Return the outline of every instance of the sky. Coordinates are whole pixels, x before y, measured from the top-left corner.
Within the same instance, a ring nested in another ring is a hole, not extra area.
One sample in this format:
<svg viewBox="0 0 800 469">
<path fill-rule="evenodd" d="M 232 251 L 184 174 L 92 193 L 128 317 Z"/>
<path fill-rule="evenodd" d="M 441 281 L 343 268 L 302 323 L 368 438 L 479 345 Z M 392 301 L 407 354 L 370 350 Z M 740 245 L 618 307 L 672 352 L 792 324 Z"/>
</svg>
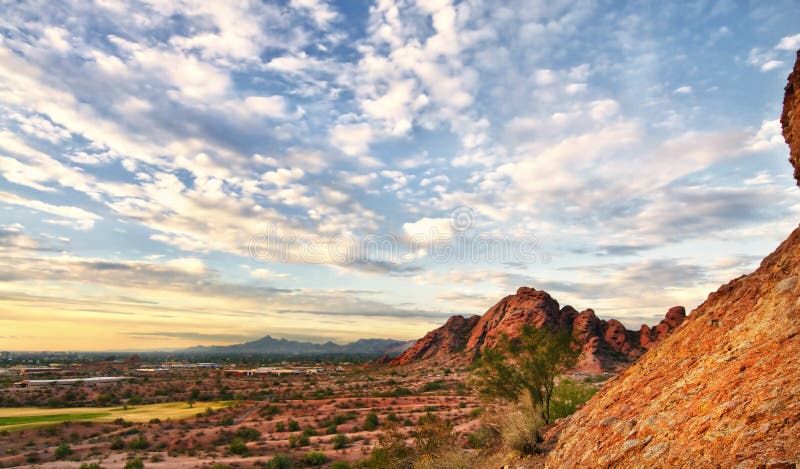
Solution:
<svg viewBox="0 0 800 469">
<path fill-rule="evenodd" d="M 299 340 L 348 342 L 360 338 L 416 339 L 454 314 L 480 314 L 522 285 L 546 290 L 561 303 L 620 320 L 630 328 L 656 323 L 673 304 L 693 309 L 721 284 L 750 271 L 796 227 L 800 206 L 779 124 L 783 88 L 800 44 L 800 11 L 794 1 L 742 2 L 727 0 L 685 2 L 549 1 L 324 1 L 7 1 L 0 6 L 0 350 L 141 350 L 237 343 L 267 335 Z"/>
</svg>

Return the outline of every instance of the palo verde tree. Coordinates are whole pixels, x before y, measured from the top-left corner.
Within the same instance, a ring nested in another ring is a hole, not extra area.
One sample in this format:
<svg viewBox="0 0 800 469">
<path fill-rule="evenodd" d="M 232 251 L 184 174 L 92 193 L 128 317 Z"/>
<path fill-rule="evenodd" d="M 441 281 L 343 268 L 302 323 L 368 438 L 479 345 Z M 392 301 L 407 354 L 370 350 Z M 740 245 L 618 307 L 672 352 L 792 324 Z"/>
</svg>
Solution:
<svg viewBox="0 0 800 469">
<path fill-rule="evenodd" d="M 489 397 L 518 401 L 527 393 L 533 403 L 541 406 L 542 417 L 545 423 L 551 423 L 550 403 L 557 377 L 567 370 L 575 366 L 581 352 L 569 331 L 555 329 L 547 327 L 537 328 L 531 325 L 524 325 L 519 336 L 510 341 L 507 336 L 502 336 L 497 347 L 485 351 L 477 363 L 477 375 L 481 383 L 481 392 Z"/>
</svg>

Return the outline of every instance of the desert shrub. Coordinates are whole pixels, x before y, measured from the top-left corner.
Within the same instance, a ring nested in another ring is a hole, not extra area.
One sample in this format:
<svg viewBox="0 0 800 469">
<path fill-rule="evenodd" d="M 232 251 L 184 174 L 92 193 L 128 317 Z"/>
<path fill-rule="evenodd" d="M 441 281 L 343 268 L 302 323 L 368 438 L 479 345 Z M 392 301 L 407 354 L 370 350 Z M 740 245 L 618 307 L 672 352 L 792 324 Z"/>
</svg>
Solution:
<svg viewBox="0 0 800 469">
<path fill-rule="evenodd" d="M 396 426 L 390 425 L 380 436 L 377 446 L 373 450 L 368 458 L 363 461 L 361 465 L 366 468 L 373 469 L 387 468 L 404 469 L 409 469 L 413 468 L 413 449 L 407 444 L 405 435 L 398 431 Z"/>
<path fill-rule="evenodd" d="M 551 418 L 556 419 L 565 417 L 575 412 L 577 406 L 585 402 L 595 394 L 598 389 L 593 386 L 587 385 L 570 379 L 564 378 L 555 386 L 552 396 L 551 405 Z"/>
<path fill-rule="evenodd" d="M 60 443 L 55 450 L 54 455 L 56 459 L 63 459 L 73 454 L 73 452 L 69 444 L 65 443 Z"/>
<path fill-rule="evenodd" d="M 349 440 L 346 435 L 342 434 L 338 434 L 334 437 L 333 442 L 333 449 L 337 450 L 340 449 L 346 448 L 349 444 Z"/>
<path fill-rule="evenodd" d="M 79 466 L 79 469 L 103 469 L 103 467 L 98 463 L 94 462 L 92 463 L 84 463 Z"/>
<path fill-rule="evenodd" d="M 317 435 L 317 433 L 314 429 L 309 427 L 309 428 L 304 429 L 302 433 L 303 436 L 308 436 L 308 437 Z"/>
<path fill-rule="evenodd" d="M 328 462 L 328 457 L 324 453 L 315 451 L 314 452 L 310 452 L 306 454 L 303 460 L 307 464 L 313 466 L 319 466 L 324 464 Z"/>
<path fill-rule="evenodd" d="M 130 450 L 143 450 L 149 447 L 149 442 L 144 435 L 140 435 L 140 436 L 131 440 L 127 445 Z"/>
<path fill-rule="evenodd" d="M 290 449 L 291 448 L 301 447 L 308 446 L 310 443 L 308 436 L 299 435 L 291 435 L 288 440 Z"/>
<path fill-rule="evenodd" d="M 414 469 L 471 469 L 476 467 L 474 461 L 472 461 L 470 455 L 456 447 L 450 447 L 445 450 L 431 455 L 424 455 L 418 458 L 414 464 Z"/>
<path fill-rule="evenodd" d="M 300 429 L 299 422 L 296 421 L 292 419 L 291 418 L 288 422 L 288 427 L 289 431 L 299 431 Z"/>
<path fill-rule="evenodd" d="M 491 433 L 487 429 L 483 428 L 479 428 L 477 431 L 467 434 L 467 443 L 470 448 L 476 449 L 480 449 L 486 447 L 488 443 L 491 438 Z"/>
<path fill-rule="evenodd" d="M 260 431 L 256 429 L 247 427 L 240 427 L 236 432 L 236 436 L 246 441 L 254 441 L 258 439 L 261 435 Z"/>
<path fill-rule="evenodd" d="M 500 433 L 503 443 L 511 449 L 522 455 L 530 455 L 538 452 L 538 445 L 541 441 L 540 430 L 545 423 L 538 403 L 534 404 L 531 399 L 527 398 L 522 400 L 514 409 L 505 413 L 502 420 Z"/>
<path fill-rule="evenodd" d="M 220 425 L 223 426 L 229 426 L 234 424 L 234 420 L 233 417 L 230 416 L 226 416 L 228 417 L 224 417 L 220 422 Z"/>
<path fill-rule="evenodd" d="M 484 411 L 483 408 L 482 408 L 479 407 L 475 408 L 470 411 L 470 415 L 472 418 L 476 418 L 480 416 L 483 412 Z"/>
<path fill-rule="evenodd" d="M 326 429 L 326 434 L 333 434 L 337 433 L 338 429 L 338 427 L 335 423 L 331 423 Z"/>
<path fill-rule="evenodd" d="M 454 446 L 453 426 L 451 422 L 440 419 L 436 414 L 428 413 L 420 417 L 417 428 L 413 432 L 415 450 L 422 455 L 431 455 L 437 452 L 444 446 Z"/>
<path fill-rule="evenodd" d="M 115 450 L 119 450 L 124 448 L 125 444 L 123 440 L 118 436 L 116 436 L 112 441 L 110 445 L 110 449 Z"/>
<path fill-rule="evenodd" d="M 277 422 L 275 426 L 275 431 L 278 432 L 285 432 L 286 430 L 286 428 L 284 422 Z"/>
<path fill-rule="evenodd" d="M 335 461 L 331 464 L 330 469 L 351 469 L 351 468 L 350 464 L 346 461 Z"/>
<path fill-rule="evenodd" d="M 265 469 L 291 469 L 293 464 L 292 458 L 284 455 L 276 455 L 266 464 Z"/>
<path fill-rule="evenodd" d="M 445 380 L 434 380 L 436 381 L 431 381 L 424 384 L 422 390 L 423 392 L 436 391 L 441 390 L 447 388 Z"/>
<path fill-rule="evenodd" d="M 373 430 L 377 428 L 379 424 L 379 420 L 377 414 L 373 413 L 368 413 L 366 416 L 364 426 L 363 424 L 363 429 L 367 431 Z"/>
<path fill-rule="evenodd" d="M 240 438 L 234 438 L 230 443 L 228 447 L 228 451 L 233 454 L 242 455 L 246 455 L 248 452 L 248 448 L 245 441 Z"/>
<path fill-rule="evenodd" d="M 222 463 L 216 463 L 212 465 L 210 469 L 230 469 L 230 466 L 226 464 Z"/>
<path fill-rule="evenodd" d="M 135 458 L 127 461 L 123 467 L 123 469 L 144 469 L 144 464 L 141 458 L 137 457 Z"/>
<path fill-rule="evenodd" d="M 395 423 L 399 422 L 400 420 L 396 413 L 394 412 L 392 412 L 387 415 L 387 421 Z"/>
</svg>

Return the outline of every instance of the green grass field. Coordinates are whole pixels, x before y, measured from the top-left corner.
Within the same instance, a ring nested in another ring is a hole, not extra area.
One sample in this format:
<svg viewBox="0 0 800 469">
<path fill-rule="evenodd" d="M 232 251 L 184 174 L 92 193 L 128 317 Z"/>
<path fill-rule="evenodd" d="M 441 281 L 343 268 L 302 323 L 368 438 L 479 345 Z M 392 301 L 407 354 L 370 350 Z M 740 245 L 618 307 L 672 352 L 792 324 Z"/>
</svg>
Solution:
<svg viewBox="0 0 800 469">
<path fill-rule="evenodd" d="M 163 420 L 171 419 L 178 420 L 192 417 L 210 407 L 215 410 L 233 405 L 234 401 L 223 401 L 206 403 L 198 402 L 192 408 L 185 402 L 175 402 L 134 406 L 126 408 L 118 407 L 92 408 L 88 407 L 76 408 L 62 408 L 50 409 L 30 407 L 16 408 L 0 408 L 0 431 L 17 431 L 44 426 L 57 424 L 68 421 L 80 420 L 84 421 L 111 422 L 119 418 L 133 422 L 147 422 L 156 418 Z"/>
</svg>

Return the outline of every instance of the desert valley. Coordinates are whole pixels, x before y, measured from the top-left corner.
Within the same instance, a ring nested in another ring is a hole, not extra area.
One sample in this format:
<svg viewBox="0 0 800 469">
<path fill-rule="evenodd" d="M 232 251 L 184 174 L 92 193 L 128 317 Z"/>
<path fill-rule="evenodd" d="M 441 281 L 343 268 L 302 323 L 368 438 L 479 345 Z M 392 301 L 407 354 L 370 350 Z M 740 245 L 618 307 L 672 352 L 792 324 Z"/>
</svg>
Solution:
<svg viewBox="0 0 800 469">
<path fill-rule="evenodd" d="M 477 1 L 357 2 L 301 1 L 214 3 L 102 1 L 53 6 L 26 2 L 0 6 L 0 301 L 0 354 L 0 468 L 395 469 L 683 468 L 796 469 L 800 464 L 800 40 L 798 10 L 692 1 L 675 8 L 571 2 L 559 6 L 527 2 L 509 8 Z M 782 88 L 781 116 L 759 98 L 780 92 L 766 76 L 779 71 Z"/>
</svg>

